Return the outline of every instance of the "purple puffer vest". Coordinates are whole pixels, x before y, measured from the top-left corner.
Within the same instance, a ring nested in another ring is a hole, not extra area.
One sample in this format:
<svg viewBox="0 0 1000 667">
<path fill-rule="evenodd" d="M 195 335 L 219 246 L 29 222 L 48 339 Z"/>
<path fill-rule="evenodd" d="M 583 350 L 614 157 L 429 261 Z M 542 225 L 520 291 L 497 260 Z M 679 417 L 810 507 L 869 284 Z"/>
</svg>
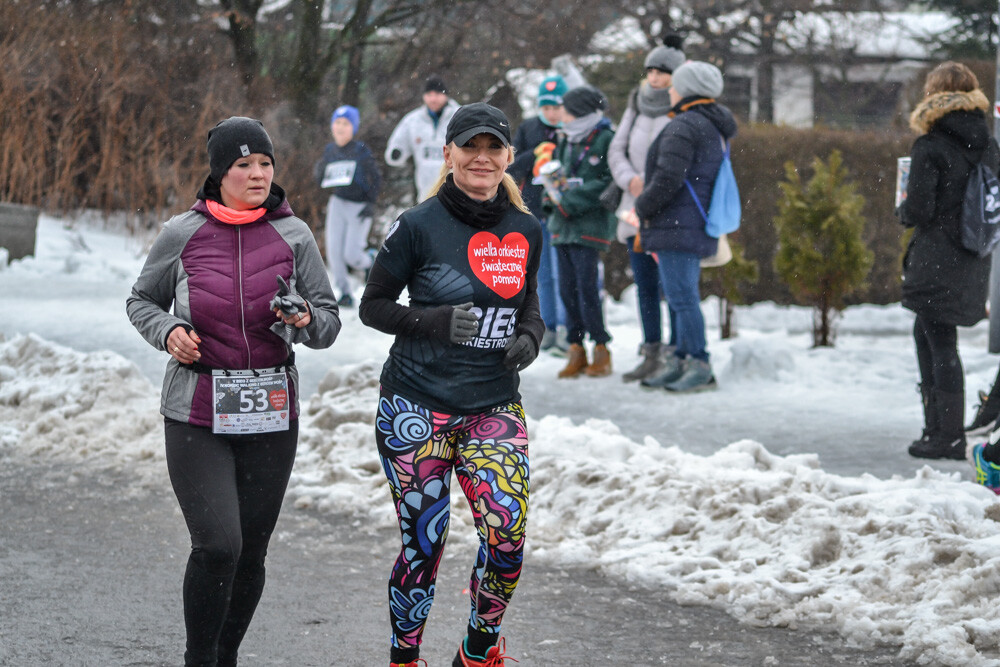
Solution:
<svg viewBox="0 0 1000 667">
<path fill-rule="evenodd" d="M 293 215 L 286 201 L 256 222 L 240 225 L 219 222 L 211 214 L 200 199 L 192 209 L 206 216 L 207 221 L 190 239 L 180 256 L 187 277 L 192 325 L 200 337 L 201 365 L 211 369 L 249 369 L 271 368 L 284 363 L 291 352 L 286 343 L 268 328 L 278 320 L 269 305 L 278 288 L 275 276 L 280 275 L 290 282 L 294 267 L 293 250 L 267 220 Z M 198 380 L 191 408 L 190 423 L 212 425 L 212 375 L 202 374 Z M 289 381 L 289 403 L 292 419 L 296 418 L 294 388 Z"/>
</svg>

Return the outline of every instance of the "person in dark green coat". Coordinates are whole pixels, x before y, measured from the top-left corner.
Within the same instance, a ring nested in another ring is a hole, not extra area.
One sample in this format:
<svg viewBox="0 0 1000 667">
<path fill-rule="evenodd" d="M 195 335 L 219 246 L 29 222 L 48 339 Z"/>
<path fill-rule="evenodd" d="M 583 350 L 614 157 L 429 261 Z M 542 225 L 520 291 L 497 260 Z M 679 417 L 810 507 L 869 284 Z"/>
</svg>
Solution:
<svg viewBox="0 0 1000 667">
<path fill-rule="evenodd" d="M 549 197 L 544 205 L 549 215 L 549 227 L 556 250 L 560 295 L 567 312 L 568 363 L 558 377 L 574 377 L 585 374 L 594 378 L 611 374 L 611 359 L 607 344 L 611 338 L 605 327 L 599 288 L 598 271 L 601 252 L 608 249 L 615 236 L 616 220 L 613 213 L 600 206 L 599 196 L 612 181 L 607 158 L 608 149 L 614 134 L 610 121 L 602 115 L 608 106 L 606 97 L 597 88 L 582 86 L 571 90 L 564 97 L 564 134 L 551 156 L 561 164 L 561 175 L 567 181 L 557 203 Z M 589 363 L 583 341 L 587 334 L 595 345 L 592 359 Z"/>
</svg>

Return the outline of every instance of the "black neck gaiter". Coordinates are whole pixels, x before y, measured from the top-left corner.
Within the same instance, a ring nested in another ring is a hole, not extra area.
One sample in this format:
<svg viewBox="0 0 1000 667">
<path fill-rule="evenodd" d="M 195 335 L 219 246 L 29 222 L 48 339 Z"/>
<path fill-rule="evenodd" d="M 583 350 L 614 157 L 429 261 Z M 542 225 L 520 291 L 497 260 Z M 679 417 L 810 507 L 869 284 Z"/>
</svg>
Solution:
<svg viewBox="0 0 1000 667">
<path fill-rule="evenodd" d="M 494 226 L 501 221 L 506 214 L 510 206 L 510 201 L 507 193 L 502 184 L 498 189 L 496 196 L 487 201 L 480 201 L 472 199 L 454 184 L 453 175 L 449 174 L 446 180 L 437 193 L 437 198 L 450 214 L 461 222 L 480 229 L 487 229 Z"/>
</svg>

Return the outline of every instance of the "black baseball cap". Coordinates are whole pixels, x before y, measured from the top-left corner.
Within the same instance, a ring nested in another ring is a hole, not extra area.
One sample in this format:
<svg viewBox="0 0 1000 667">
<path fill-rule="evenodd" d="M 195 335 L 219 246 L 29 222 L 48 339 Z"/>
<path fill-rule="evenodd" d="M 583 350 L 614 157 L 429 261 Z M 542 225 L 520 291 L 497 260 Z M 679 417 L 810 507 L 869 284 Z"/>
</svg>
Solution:
<svg viewBox="0 0 1000 667">
<path fill-rule="evenodd" d="M 446 135 L 446 145 L 454 142 L 457 146 L 462 146 L 477 134 L 488 133 L 500 139 L 506 147 L 511 144 L 510 123 L 506 116 L 501 110 L 486 103 L 478 102 L 461 106 L 453 115 L 448 125 Z"/>
</svg>

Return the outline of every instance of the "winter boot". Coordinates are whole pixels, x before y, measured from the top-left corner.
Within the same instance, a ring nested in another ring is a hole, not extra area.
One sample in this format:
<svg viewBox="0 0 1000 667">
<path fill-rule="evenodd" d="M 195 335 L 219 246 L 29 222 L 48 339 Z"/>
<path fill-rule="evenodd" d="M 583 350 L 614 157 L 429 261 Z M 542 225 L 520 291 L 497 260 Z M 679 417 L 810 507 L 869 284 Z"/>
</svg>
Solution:
<svg viewBox="0 0 1000 667">
<path fill-rule="evenodd" d="M 561 325 L 556 328 L 554 345 L 549 350 L 550 354 L 557 357 L 567 357 L 569 352 L 570 344 L 568 341 L 568 336 L 566 327 Z"/>
<path fill-rule="evenodd" d="M 675 381 L 665 385 L 665 389 L 671 392 L 682 393 L 704 391 L 717 388 L 717 384 L 709 362 L 698 358 L 689 357 L 684 360 L 682 375 Z"/>
<path fill-rule="evenodd" d="M 991 389 L 991 393 L 987 394 L 981 390 L 978 391 L 979 402 L 975 416 L 971 424 L 965 428 L 966 432 L 970 434 L 977 435 L 985 432 L 997 419 L 1000 414 L 1000 396 L 993 397 L 993 389 Z"/>
<path fill-rule="evenodd" d="M 1000 495 L 1000 467 L 984 458 L 984 450 L 988 443 L 982 443 L 974 446 L 972 450 L 972 461 L 976 471 L 976 481 Z"/>
<path fill-rule="evenodd" d="M 938 418 L 936 408 L 933 402 L 935 397 L 934 393 L 929 385 L 923 383 L 918 385 L 920 391 L 924 417 L 924 427 L 921 437 L 911 443 L 911 446 L 919 446 L 921 442 L 936 436 L 939 431 Z"/>
<path fill-rule="evenodd" d="M 557 334 L 555 330 L 550 329 L 546 329 L 539 347 L 540 351 L 547 351 L 555 347 Z"/>
<path fill-rule="evenodd" d="M 602 377 L 612 374 L 611 354 L 605 344 L 597 344 L 594 349 L 593 354 L 593 361 L 585 369 L 585 374 L 590 377 Z"/>
<path fill-rule="evenodd" d="M 622 376 L 622 381 L 627 382 L 632 382 L 654 376 L 660 372 L 664 365 L 663 359 L 665 346 L 658 342 L 656 343 L 645 343 L 640 348 L 640 353 L 643 357 L 642 362 L 632 370 Z"/>
<path fill-rule="evenodd" d="M 587 354 L 585 348 L 579 342 L 569 345 L 567 365 L 558 373 L 558 378 L 571 378 L 579 376 L 588 366 Z"/>
<path fill-rule="evenodd" d="M 931 401 L 936 413 L 938 433 L 913 443 L 908 450 L 911 456 L 918 458 L 966 460 L 966 442 L 964 430 L 964 392 L 950 393 L 935 388 L 931 390 L 932 396 Z"/>
<path fill-rule="evenodd" d="M 680 378 L 684 371 L 684 367 L 681 358 L 672 353 L 668 353 L 663 359 L 663 364 L 659 372 L 641 380 L 640 384 L 643 388 L 660 389 Z"/>
</svg>

